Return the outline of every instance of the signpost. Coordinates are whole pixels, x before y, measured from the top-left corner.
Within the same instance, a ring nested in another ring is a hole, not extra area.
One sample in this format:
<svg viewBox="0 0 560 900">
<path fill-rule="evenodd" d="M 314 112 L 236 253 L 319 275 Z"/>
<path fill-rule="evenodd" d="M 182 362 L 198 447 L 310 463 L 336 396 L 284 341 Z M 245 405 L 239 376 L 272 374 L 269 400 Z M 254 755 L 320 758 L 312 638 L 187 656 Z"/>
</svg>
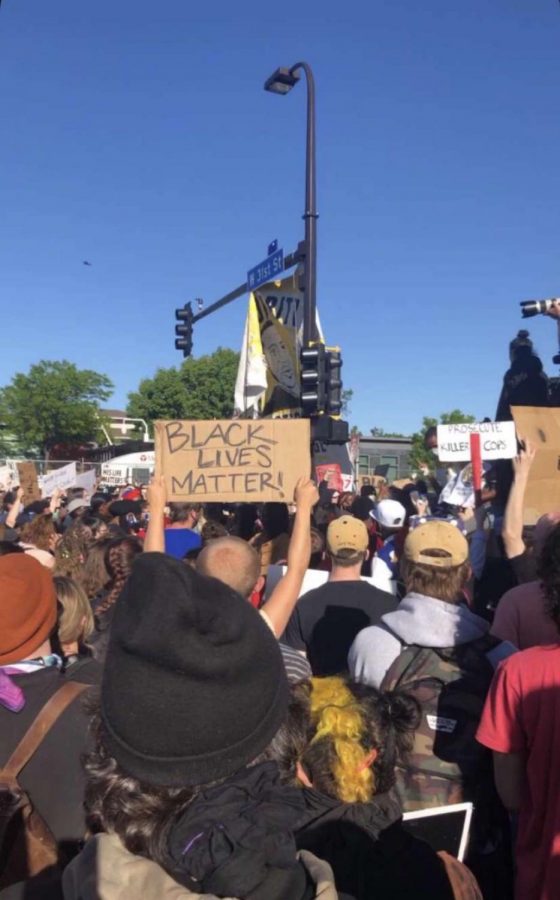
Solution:
<svg viewBox="0 0 560 900">
<path fill-rule="evenodd" d="M 284 269 L 284 259 L 283 250 L 279 249 L 274 252 L 264 260 L 248 271 L 247 276 L 247 287 L 251 292 L 260 286 L 280 276 Z"/>
</svg>

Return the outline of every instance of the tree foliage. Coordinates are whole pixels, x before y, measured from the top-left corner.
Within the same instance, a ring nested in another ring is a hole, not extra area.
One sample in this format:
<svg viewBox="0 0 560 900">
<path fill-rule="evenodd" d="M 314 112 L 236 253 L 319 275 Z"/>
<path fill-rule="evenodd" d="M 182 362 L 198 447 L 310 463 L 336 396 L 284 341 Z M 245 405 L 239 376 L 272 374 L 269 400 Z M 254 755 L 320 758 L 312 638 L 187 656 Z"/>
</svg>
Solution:
<svg viewBox="0 0 560 900">
<path fill-rule="evenodd" d="M 41 361 L 31 366 L 27 374 L 17 373 L 10 384 L 0 390 L 0 419 L 6 432 L 13 434 L 26 449 L 37 447 L 46 459 L 54 445 L 95 440 L 98 436 L 100 423 L 99 403 L 108 399 L 113 391 L 113 385 L 107 376 L 91 370 L 80 370 L 72 363 L 64 361 Z"/>
<path fill-rule="evenodd" d="M 421 466 L 426 465 L 432 470 L 434 466 L 434 455 L 430 450 L 426 450 L 424 446 L 424 437 L 427 430 L 439 424 L 458 424 L 475 422 L 476 418 L 473 415 L 462 412 L 461 410 L 456 409 L 449 412 L 440 414 L 439 419 L 431 417 L 424 417 L 422 423 L 422 429 L 412 435 L 412 446 L 410 457 L 412 470 L 418 472 Z"/>
<path fill-rule="evenodd" d="M 137 391 L 130 393 L 127 409 L 128 415 L 152 422 L 157 419 L 199 419 L 228 418 L 232 416 L 234 404 L 234 390 L 239 358 L 239 354 L 228 348 L 218 348 L 214 353 L 194 359 L 189 357 L 179 368 L 160 368 L 153 377 L 141 380 Z"/>
<path fill-rule="evenodd" d="M 350 414 L 351 404 L 353 397 L 354 392 L 352 388 L 348 388 L 346 389 L 342 389 L 341 394 L 341 414 L 343 418 L 347 418 Z"/>
</svg>

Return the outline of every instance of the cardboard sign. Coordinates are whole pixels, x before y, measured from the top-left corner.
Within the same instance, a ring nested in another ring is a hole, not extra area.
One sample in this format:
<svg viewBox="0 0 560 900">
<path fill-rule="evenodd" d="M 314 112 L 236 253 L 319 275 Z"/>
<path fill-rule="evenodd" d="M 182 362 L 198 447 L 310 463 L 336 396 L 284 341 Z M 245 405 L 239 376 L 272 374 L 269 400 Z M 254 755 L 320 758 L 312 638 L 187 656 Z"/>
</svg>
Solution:
<svg viewBox="0 0 560 900">
<path fill-rule="evenodd" d="M 363 486 L 373 486 L 378 493 L 387 482 L 384 477 L 375 475 L 358 475 L 357 482 L 358 492 L 360 492 Z"/>
<path fill-rule="evenodd" d="M 19 476 L 19 484 L 23 491 L 22 502 L 24 507 L 41 498 L 41 492 L 39 486 L 36 468 L 34 462 L 25 462 L 17 463 L 17 467 Z"/>
<path fill-rule="evenodd" d="M 483 460 L 493 460 L 513 458 L 517 455 L 517 442 L 514 422 L 484 422 L 482 423 L 464 423 L 449 425 L 438 425 L 437 430 L 438 445 L 437 450 L 438 457 L 441 462 L 467 462 L 471 460 L 470 441 L 470 435 L 475 432 L 481 435 L 481 455 Z"/>
<path fill-rule="evenodd" d="M 43 497 L 51 497 L 53 493 L 56 489 L 62 490 L 76 486 L 76 463 L 72 462 L 60 468 L 47 473 L 40 478 L 40 485 Z"/>
<path fill-rule="evenodd" d="M 218 502 L 291 502 L 298 477 L 310 475 L 310 428 L 308 419 L 280 420 L 262 419 L 258 420 L 160 421 L 155 422 L 156 475 L 165 475 L 169 501 Z"/>
<path fill-rule="evenodd" d="M 544 513 L 560 511 L 560 409 L 540 407 L 512 407 L 516 428 L 521 440 L 528 440 L 538 450 L 529 475 L 524 504 L 524 524 L 533 525 Z"/>
</svg>

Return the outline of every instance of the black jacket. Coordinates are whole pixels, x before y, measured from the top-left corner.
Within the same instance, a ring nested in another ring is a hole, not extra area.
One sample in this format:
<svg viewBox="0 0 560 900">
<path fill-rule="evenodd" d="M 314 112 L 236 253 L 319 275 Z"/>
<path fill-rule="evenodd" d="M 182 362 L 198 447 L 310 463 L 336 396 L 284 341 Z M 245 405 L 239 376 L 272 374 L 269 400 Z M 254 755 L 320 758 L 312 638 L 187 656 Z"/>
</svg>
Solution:
<svg viewBox="0 0 560 900">
<path fill-rule="evenodd" d="M 369 804 L 345 804 L 330 798 L 312 789 L 305 789 L 306 808 L 305 817 L 300 821 L 296 835 L 298 849 L 308 849 L 329 863 L 333 868 L 337 889 L 355 900 L 404 900 L 409 897 L 418 900 L 453 900 L 453 893 L 443 863 L 431 847 L 406 832 L 403 827 L 399 802 L 390 793 L 381 795 Z"/>
</svg>

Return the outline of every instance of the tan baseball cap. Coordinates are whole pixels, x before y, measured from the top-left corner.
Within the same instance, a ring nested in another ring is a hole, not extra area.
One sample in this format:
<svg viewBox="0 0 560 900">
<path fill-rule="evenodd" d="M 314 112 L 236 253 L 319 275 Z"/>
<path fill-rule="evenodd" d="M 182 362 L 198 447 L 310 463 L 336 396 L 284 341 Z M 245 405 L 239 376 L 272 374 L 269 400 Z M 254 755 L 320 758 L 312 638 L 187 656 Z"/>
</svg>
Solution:
<svg viewBox="0 0 560 900">
<path fill-rule="evenodd" d="M 369 538 L 366 526 L 362 521 L 352 516 L 343 516 L 334 520 L 329 524 L 327 532 L 327 546 L 330 553 L 335 556 L 343 550 L 352 550 L 356 552 L 362 553 L 368 548 Z"/>
<path fill-rule="evenodd" d="M 442 568 L 450 568 L 462 565 L 469 557 L 469 550 L 467 540 L 457 526 L 445 521 L 432 520 L 419 525 L 408 534 L 404 546 L 404 557 L 409 561 Z M 430 551 L 435 550 L 444 551 L 446 556 L 433 556 Z"/>
</svg>

